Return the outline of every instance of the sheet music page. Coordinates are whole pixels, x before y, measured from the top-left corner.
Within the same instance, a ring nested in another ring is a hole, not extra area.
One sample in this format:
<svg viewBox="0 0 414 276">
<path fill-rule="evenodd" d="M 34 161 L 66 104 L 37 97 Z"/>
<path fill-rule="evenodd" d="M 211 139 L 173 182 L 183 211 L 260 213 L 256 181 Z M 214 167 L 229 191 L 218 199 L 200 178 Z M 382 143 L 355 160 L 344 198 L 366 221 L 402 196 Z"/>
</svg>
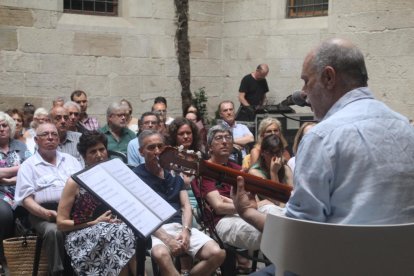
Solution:
<svg viewBox="0 0 414 276">
<path fill-rule="evenodd" d="M 101 164 L 106 170 L 110 174 L 128 190 L 132 194 L 137 198 L 149 209 L 153 212 L 163 221 L 164 221 L 171 217 L 176 211 L 173 207 L 160 196 L 153 190 L 130 169 L 125 165 L 126 170 L 119 170 L 118 166 L 113 166 L 112 162 L 106 162 Z"/>
<path fill-rule="evenodd" d="M 99 197 L 120 214 L 137 230 L 146 237 L 156 230 L 160 224 L 171 216 L 176 212 L 171 206 L 148 186 L 119 159 L 113 159 L 95 166 L 75 176 L 79 179 L 95 193 Z M 126 182 L 130 188 L 132 187 L 134 192 L 130 191 L 124 186 Z"/>
</svg>

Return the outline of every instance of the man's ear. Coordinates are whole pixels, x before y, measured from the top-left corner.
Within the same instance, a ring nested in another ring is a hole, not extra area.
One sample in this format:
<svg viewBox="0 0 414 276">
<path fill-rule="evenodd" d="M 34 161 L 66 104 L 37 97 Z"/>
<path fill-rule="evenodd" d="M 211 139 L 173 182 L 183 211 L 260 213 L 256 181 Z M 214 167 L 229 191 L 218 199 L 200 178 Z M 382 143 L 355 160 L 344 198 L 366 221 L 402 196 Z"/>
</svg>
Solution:
<svg viewBox="0 0 414 276">
<path fill-rule="evenodd" d="M 321 81 L 327 89 L 333 89 L 335 85 L 337 76 L 336 72 L 334 68 L 330 66 L 326 66 L 322 72 L 321 77 Z"/>
<path fill-rule="evenodd" d="M 143 156 L 143 148 L 140 146 L 138 150 L 140 151 L 138 152 L 142 155 L 140 156 Z"/>
</svg>

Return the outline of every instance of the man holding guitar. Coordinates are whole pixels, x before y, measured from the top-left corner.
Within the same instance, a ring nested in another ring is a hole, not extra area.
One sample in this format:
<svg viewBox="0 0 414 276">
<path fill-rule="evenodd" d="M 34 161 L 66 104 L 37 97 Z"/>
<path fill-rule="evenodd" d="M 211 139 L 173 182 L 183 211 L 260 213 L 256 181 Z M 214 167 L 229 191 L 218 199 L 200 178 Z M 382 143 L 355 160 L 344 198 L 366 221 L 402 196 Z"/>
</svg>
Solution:
<svg viewBox="0 0 414 276">
<path fill-rule="evenodd" d="M 200 260 L 190 271 L 190 275 L 211 275 L 221 264 L 224 260 L 225 256 L 225 252 L 218 245 L 215 241 L 197 229 L 191 227 L 192 217 L 191 208 L 187 192 L 185 188 L 183 179 L 178 175 L 172 175 L 168 170 L 164 169 L 160 166 L 158 158 L 165 146 L 164 142 L 164 138 L 157 130 L 144 130 L 139 136 L 140 153 L 145 158 L 145 164 L 141 164 L 133 170 L 138 176 L 173 207 L 178 211 L 157 230 L 152 234 L 152 244 L 151 255 L 159 267 L 161 275 L 176 276 L 180 275 L 174 266 L 173 262 L 170 255 L 179 256 L 185 253 Z"/>
<path fill-rule="evenodd" d="M 395 224 L 410 223 L 414 221 L 414 130 L 406 118 L 390 109 L 382 103 L 375 99 L 367 84 L 368 77 L 363 55 L 357 47 L 347 40 L 334 38 L 324 42 L 310 52 L 305 59 L 302 70 L 303 90 L 319 123 L 303 138 L 298 150 L 294 178 L 294 191 L 286 206 L 286 216 L 296 218 L 328 223 L 347 224 Z M 243 179 L 239 177 L 237 192 L 234 198 L 238 213 L 248 222 L 256 227 L 259 231 L 263 230 L 266 216 L 259 212 L 251 194 L 246 192 Z M 274 275 L 274 268 L 272 273 L 259 275 Z"/>
<path fill-rule="evenodd" d="M 203 177 L 200 189 L 194 181 L 192 184 L 197 197 L 203 197 L 214 211 L 211 215 L 216 225 L 216 231 L 220 238 L 225 242 L 235 247 L 252 250 L 256 250 L 260 248 L 261 233 L 253 226 L 247 223 L 236 214 L 236 209 L 230 196 L 231 185 L 217 178 Z M 240 170 L 240 166 L 228 160 L 233 146 L 233 137 L 230 128 L 220 125 L 216 125 L 209 130 L 207 140 L 208 152 L 210 156 L 209 162 L 220 165 L 223 165 L 230 168 Z M 258 203 L 260 212 L 276 214 L 280 214 L 281 209 L 269 201 L 262 201 Z"/>
</svg>

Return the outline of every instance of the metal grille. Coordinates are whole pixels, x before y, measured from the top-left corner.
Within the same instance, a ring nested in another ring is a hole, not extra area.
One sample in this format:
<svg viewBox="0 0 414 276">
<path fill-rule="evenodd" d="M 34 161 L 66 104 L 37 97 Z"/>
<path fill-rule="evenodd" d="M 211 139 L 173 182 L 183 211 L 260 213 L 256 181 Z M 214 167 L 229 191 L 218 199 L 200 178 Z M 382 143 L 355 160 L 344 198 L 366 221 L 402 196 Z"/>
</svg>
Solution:
<svg viewBox="0 0 414 276">
<path fill-rule="evenodd" d="M 106 15 L 117 16 L 118 12 L 118 0 L 64 0 L 64 12 L 73 13 L 89 14 L 100 15 Z"/>
<path fill-rule="evenodd" d="M 287 0 L 287 17 L 290 18 L 309 17 L 320 16 L 324 16 L 328 15 L 328 4 L 329 0 Z"/>
</svg>

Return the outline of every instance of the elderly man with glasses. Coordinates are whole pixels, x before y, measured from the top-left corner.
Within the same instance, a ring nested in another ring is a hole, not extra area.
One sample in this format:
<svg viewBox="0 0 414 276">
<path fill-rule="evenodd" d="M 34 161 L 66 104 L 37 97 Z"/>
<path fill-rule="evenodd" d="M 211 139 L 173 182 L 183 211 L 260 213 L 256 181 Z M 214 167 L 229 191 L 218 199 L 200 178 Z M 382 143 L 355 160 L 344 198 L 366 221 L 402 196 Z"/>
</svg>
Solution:
<svg viewBox="0 0 414 276">
<path fill-rule="evenodd" d="M 122 153 L 127 154 L 127 148 L 130 141 L 136 137 L 136 134 L 127 127 L 127 119 L 129 115 L 128 109 L 125 105 L 121 105 L 119 102 L 111 103 L 107 109 L 106 117 L 107 119 L 107 124 L 99 130 L 106 135 L 108 139 L 108 150 L 117 151 Z"/>
<path fill-rule="evenodd" d="M 56 223 L 57 209 L 61 194 L 67 179 L 73 174 L 82 169 L 81 164 L 72 156 L 57 150 L 59 143 L 59 134 L 56 126 L 50 123 L 44 123 L 37 128 L 35 139 L 38 149 L 34 155 L 30 157 L 21 165 L 17 175 L 15 198 L 15 205 L 25 207 L 30 213 L 29 217 L 31 224 L 39 235 L 43 237 L 44 248 L 47 248 L 48 268 L 49 275 L 63 275 L 64 271 L 63 263 L 64 255 L 64 243 L 63 234 L 57 230 Z"/>
</svg>

